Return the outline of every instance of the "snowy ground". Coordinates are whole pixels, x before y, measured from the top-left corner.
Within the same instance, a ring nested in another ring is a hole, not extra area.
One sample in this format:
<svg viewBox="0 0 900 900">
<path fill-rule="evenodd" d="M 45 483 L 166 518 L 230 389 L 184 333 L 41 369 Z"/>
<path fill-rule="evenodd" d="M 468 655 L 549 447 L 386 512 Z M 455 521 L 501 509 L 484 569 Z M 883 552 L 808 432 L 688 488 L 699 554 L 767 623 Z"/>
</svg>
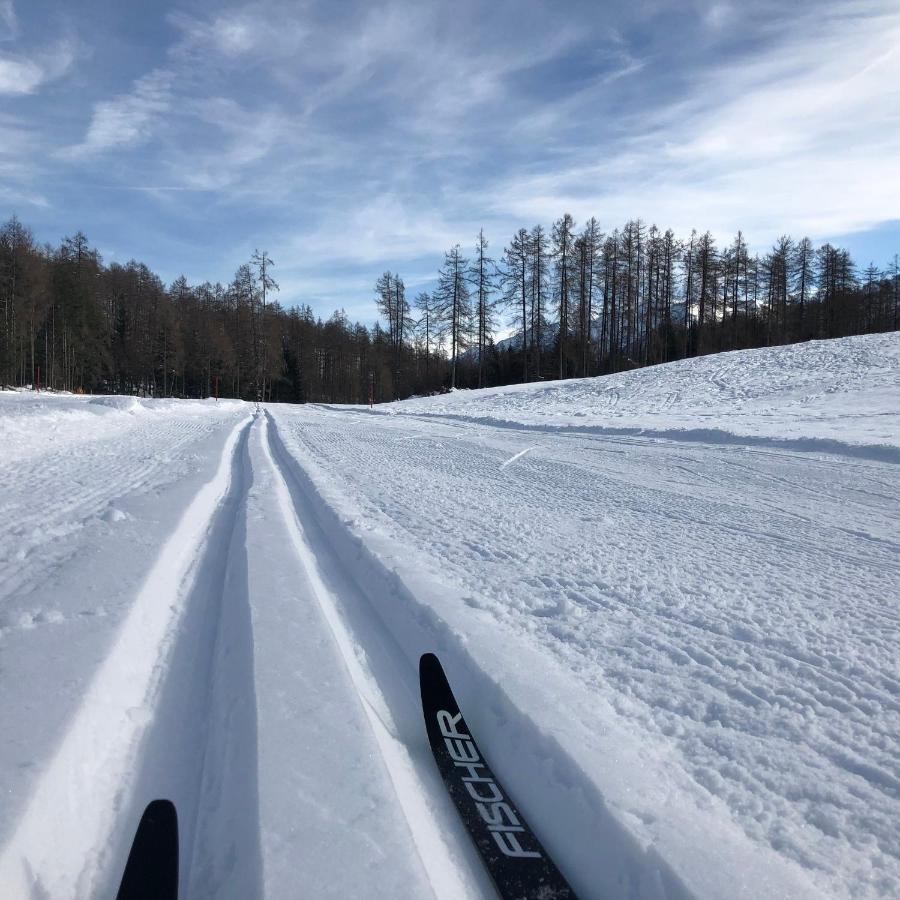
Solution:
<svg viewBox="0 0 900 900">
<path fill-rule="evenodd" d="M 894 333 L 801 344 L 764 351 L 751 350 L 717 354 L 595 379 L 512 386 L 488 391 L 468 391 L 380 407 L 379 411 L 464 418 L 489 424 L 596 433 L 650 433 L 685 440 L 763 445 L 775 443 L 785 448 L 829 451 L 897 462 L 900 458 L 897 448 L 897 395 L 900 343 Z"/>
<path fill-rule="evenodd" d="M 176 800 L 181 826 L 185 896 L 492 896 L 490 888 L 435 774 L 417 700 L 416 661 L 425 649 L 438 652 L 484 753 L 579 894 L 586 897 L 874 897 L 900 894 L 900 577 L 900 335 L 888 335 L 724 355 L 600 379 L 456 394 L 375 408 L 271 407 L 258 416 L 247 404 L 0 395 L 0 896 L 103 897 L 114 891 L 141 808 L 156 795 Z"/>
</svg>

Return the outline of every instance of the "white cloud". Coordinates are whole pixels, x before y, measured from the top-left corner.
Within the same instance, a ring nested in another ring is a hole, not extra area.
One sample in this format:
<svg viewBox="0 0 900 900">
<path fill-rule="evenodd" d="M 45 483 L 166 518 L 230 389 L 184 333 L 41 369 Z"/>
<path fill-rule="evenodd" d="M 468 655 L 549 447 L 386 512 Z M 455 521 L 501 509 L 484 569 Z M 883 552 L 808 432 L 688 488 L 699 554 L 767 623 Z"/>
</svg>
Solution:
<svg viewBox="0 0 900 900">
<path fill-rule="evenodd" d="M 27 190 L 0 185 L 0 199 L 7 209 L 25 206 L 31 206 L 41 208 L 49 208 L 50 205 L 48 199 L 40 193 Z"/>
<path fill-rule="evenodd" d="M 42 68 L 36 61 L 0 57 L 0 94 L 31 94 L 44 82 L 44 73 Z"/>
<path fill-rule="evenodd" d="M 258 3 L 220 13 L 207 20 L 199 19 L 182 12 L 171 13 L 166 19 L 181 32 L 182 40 L 174 49 L 176 55 L 211 49 L 227 58 L 239 57 L 255 51 L 260 52 L 263 58 L 280 55 L 290 50 L 296 50 L 309 34 L 309 30 L 300 20 L 294 7 L 278 9 L 266 4 Z"/>
<path fill-rule="evenodd" d="M 719 30 L 727 26 L 732 23 L 736 12 L 731 3 L 725 2 L 715 2 L 706 11 L 703 17 L 704 24 L 709 28 L 713 30 Z"/>
<path fill-rule="evenodd" d="M 603 162 L 591 162 L 584 154 L 550 175 L 508 178 L 491 199 L 493 213 L 546 222 L 567 210 L 582 219 L 595 214 L 612 228 L 635 216 L 689 234 L 691 227 L 712 230 L 725 238 L 739 228 L 764 242 L 785 231 L 817 237 L 866 229 L 897 217 L 900 206 L 900 16 L 883 5 L 881 15 L 845 16 L 800 24 L 795 36 L 746 63 L 706 73 L 677 105 L 635 121 L 632 135 L 603 150 Z"/>
<path fill-rule="evenodd" d="M 76 56 L 76 44 L 72 41 L 64 39 L 28 58 L 20 56 L 0 55 L 0 95 L 27 95 L 35 93 L 42 86 L 63 76 L 71 68 Z"/>
<path fill-rule="evenodd" d="M 229 98 L 211 97 L 204 99 L 179 98 L 178 106 L 181 128 L 188 121 L 192 127 L 167 140 L 160 161 L 170 181 L 191 190 L 214 191 L 228 191 L 229 197 L 239 197 L 242 193 L 282 195 L 286 194 L 285 177 L 280 165 L 267 168 L 264 162 L 274 150 L 297 141 L 290 122 L 276 105 L 258 109 L 244 106 Z M 199 142 L 194 136 L 198 133 L 205 135 Z"/>
<path fill-rule="evenodd" d="M 348 209 L 344 203 L 329 208 L 325 220 L 318 225 L 294 236 L 285 250 L 279 251 L 281 256 L 316 261 L 317 265 L 327 262 L 350 262 L 356 264 L 375 264 L 384 259 L 412 260 L 427 255 L 436 255 L 466 237 L 466 233 L 447 217 L 421 204 L 410 203 L 393 193 L 385 192 L 360 202 L 352 203 Z"/>
<path fill-rule="evenodd" d="M 43 194 L 32 187 L 39 180 L 33 163 L 40 145 L 38 138 L 21 118 L 0 111 L 0 132 L 3 136 L 0 146 L 0 200 L 7 210 L 29 206 L 46 207 L 50 204 Z"/>
<path fill-rule="evenodd" d="M 130 92 L 95 104 L 91 122 L 83 142 L 65 150 L 64 155 L 77 158 L 90 156 L 119 147 L 136 145 L 150 138 L 159 119 L 171 107 L 173 75 L 169 70 L 158 69 L 142 77 L 135 82 Z"/>
</svg>

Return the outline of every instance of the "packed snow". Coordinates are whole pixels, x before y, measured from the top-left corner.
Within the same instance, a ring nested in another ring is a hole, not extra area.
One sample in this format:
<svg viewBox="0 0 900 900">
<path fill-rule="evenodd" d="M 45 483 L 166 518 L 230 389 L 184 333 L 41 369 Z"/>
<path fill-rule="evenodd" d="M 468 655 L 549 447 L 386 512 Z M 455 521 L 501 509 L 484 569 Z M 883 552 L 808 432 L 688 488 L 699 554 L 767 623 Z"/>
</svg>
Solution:
<svg viewBox="0 0 900 900">
<path fill-rule="evenodd" d="M 115 892 L 141 810 L 155 796 L 175 801 L 181 826 L 181 887 L 185 897 L 396 896 L 491 897 L 493 889 L 441 783 L 427 744 L 418 696 L 417 661 L 426 650 L 438 653 L 482 752 L 580 897 L 879 897 L 900 895 L 900 502 L 900 334 L 891 334 L 717 355 L 601 378 L 467 392 L 368 407 L 288 406 L 0 392 L 0 897 L 108 897 Z"/>
</svg>

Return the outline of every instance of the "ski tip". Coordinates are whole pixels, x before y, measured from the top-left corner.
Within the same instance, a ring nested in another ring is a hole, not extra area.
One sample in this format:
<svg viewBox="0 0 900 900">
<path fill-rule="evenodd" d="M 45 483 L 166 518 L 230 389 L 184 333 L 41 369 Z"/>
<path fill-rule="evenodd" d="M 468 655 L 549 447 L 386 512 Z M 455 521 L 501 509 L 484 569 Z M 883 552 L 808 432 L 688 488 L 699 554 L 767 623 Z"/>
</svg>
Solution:
<svg viewBox="0 0 900 900">
<path fill-rule="evenodd" d="M 426 686 L 441 684 L 445 684 L 449 687 L 447 679 L 441 663 L 437 656 L 433 653 L 427 652 L 420 657 L 419 666 L 419 671 L 420 689 L 424 691 Z"/>
<path fill-rule="evenodd" d="M 177 823 L 177 811 L 172 801 L 165 799 L 157 799 L 150 802 L 145 810 L 142 819 L 149 817 L 154 819 L 154 821 L 163 819 L 171 823 Z"/>
<path fill-rule="evenodd" d="M 144 830 L 145 832 L 177 838 L 178 829 L 176 808 L 171 800 L 165 799 L 156 799 L 149 803 L 142 816 L 138 831 Z"/>
<path fill-rule="evenodd" d="M 179 848 L 177 814 L 174 804 L 168 799 L 157 799 L 148 804 L 141 818 L 128 859 L 116 900 L 177 900 L 178 884 L 178 856 Z"/>
<path fill-rule="evenodd" d="M 430 652 L 426 652 L 420 657 L 419 666 L 420 675 L 425 670 L 431 669 L 432 670 L 436 667 L 440 669 L 441 665 L 436 655 Z"/>
<path fill-rule="evenodd" d="M 423 714 L 430 747 L 444 785 L 500 896 L 506 900 L 548 900 L 552 898 L 574 900 L 575 894 L 484 758 L 460 709 L 438 657 L 431 652 L 420 656 L 419 667 Z"/>
</svg>

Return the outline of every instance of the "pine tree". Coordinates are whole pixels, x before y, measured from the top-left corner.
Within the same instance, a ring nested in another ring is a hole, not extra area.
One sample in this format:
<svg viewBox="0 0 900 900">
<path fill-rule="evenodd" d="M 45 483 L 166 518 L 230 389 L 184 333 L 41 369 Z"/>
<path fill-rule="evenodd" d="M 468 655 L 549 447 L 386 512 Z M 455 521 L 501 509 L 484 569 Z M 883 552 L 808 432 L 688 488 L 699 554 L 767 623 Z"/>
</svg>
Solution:
<svg viewBox="0 0 900 900">
<path fill-rule="evenodd" d="M 555 263 L 556 287 L 556 302 L 558 318 L 559 379 L 566 377 L 566 358 L 570 327 L 570 308 L 572 284 L 572 270 L 574 251 L 574 220 L 570 214 L 566 213 L 554 223 L 552 231 L 552 253 Z"/>
<path fill-rule="evenodd" d="M 476 242 L 475 255 L 471 264 L 469 279 L 474 289 L 476 306 L 476 334 L 478 367 L 477 384 L 479 388 L 484 387 L 484 361 L 485 351 L 496 327 L 496 302 L 492 296 L 496 272 L 496 264 L 487 254 L 488 243 L 481 228 Z"/>
<path fill-rule="evenodd" d="M 466 348 L 471 315 L 467 278 L 468 261 L 461 254 L 459 245 L 455 245 L 452 249 L 446 252 L 444 263 L 439 272 L 438 286 L 435 293 L 440 320 L 449 334 L 450 342 L 450 388 L 455 389 L 457 385 L 458 364 L 460 355 Z"/>
<path fill-rule="evenodd" d="M 425 376 L 427 381 L 430 373 L 429 368 L 432 341 L 437 325 L 434 300 L 429 292 L 420 292 L 417 296 L 415 302 L 416 308 L 420 314 L 417 325 L 420 331 L 424 335 L 425 359 Z"/>
<path fill-rule="evenodd" d="M 808 237 L 804 237 L 794 246 L 793 255 L 794 290 L 796 291 L 798 306 L 798 335 L 802 340 L 806 335 L 806 310 L 810 295 L 814 287 L 814 268 L 815 256 L 812 243 Z"/>
<path fill-rule="evenodd" d="M 534 371 L 538 379 L 543 377 L 542 365 L 543 335 L 546 322 L 545 314 L 549 260 L 549 244 L 547 236 L 542 226 L 538 224 L 531 230 L 529 252 L 529 286 L 531 298 L 530 315 L 533 347 L 535 352 Z"/>
<path fill-rule="evenodd" d="M 522 383 L 528 383 L 528 358 L 530 350 L 528 339 L 530 334 L 533 343 L 533 329 L 529 329 L 530 319 L 528 309 L 528 303 L 530 239 L 527 229 L 521 228 L 514 235 L 508 247 L 504 250 L 502 278 L 504 300 L 508 308 L 513 311 L 513 320 L 521 325 Z"/>
<path fill-rule="evenodd" d="M 593 338 L 594 297 L 597 265 L 601 252 L 600 246 L 602 237 L 597 220 L 592 217 L 586 224 L 576 243 L 577 264 L 578 324 L 580 344 L 580 361 L 582 377 L 590 374 L 591 347 Z"/>
</svg>

